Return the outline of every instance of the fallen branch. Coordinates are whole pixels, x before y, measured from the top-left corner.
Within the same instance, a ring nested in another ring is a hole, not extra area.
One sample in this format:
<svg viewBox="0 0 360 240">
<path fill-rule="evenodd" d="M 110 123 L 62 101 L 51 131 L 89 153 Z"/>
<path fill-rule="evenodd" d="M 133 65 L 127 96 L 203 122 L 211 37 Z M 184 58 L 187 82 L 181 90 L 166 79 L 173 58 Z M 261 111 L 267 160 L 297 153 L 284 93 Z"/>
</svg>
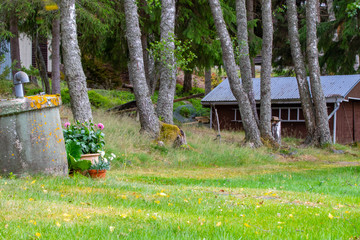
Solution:
<svg viewBox="0 0 360 240">
<path fill-rule="evenodd" d="M 108 111 L 113 111 L 122 112 L 124 110 L 132 108 L 136 108 L 136 101 L 132 101 L 118 106 L 116 106 L 107 110 Z M 176 99 L 173 101 L 174 103 L 177 102 L 189 99 L 205 96 L 204 95 L 203 93 L 199 93 L 201 94 L 197 94 L 181 98 Z M 128 86 L 129 88 L 133 86 L 127 84 L 123 84 L 123 87 Z"/>
<path fill-rule="evenodd" d="M 173 101 L 174 103 L 177 102 L 189 99 L 200 97 L 204 96 L 204 93 L 199 93 L 201 94 L 197 94 L 184 97 L 176 99 Z"/>
</svg>

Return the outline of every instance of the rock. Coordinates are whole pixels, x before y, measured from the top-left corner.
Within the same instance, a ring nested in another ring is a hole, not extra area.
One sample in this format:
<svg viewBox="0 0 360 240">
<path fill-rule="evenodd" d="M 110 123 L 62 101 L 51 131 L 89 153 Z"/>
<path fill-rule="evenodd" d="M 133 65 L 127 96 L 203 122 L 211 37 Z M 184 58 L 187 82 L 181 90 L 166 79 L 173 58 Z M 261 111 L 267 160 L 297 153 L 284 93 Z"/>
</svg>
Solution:
<svg viewBox="0 0 360 240">
<path fill-rule="evenodd" d="M 172 143 L 173 145 L 173 147 L 180 147 L 189 148 L 186 141 L 186 136 L 185 134 L 178 126 L 164 123 L 161 123 L 161 126 L 160 135 L 158 139 L 158 145 L 159 143 L 159 142 L 166 143 Z"/>
<path fill-rule="evenodd" d="M 340 150 L 332 149 L 332 152 L 336 154 L 343 154 L 346 152 L 342 150 Z"/>
</svg>

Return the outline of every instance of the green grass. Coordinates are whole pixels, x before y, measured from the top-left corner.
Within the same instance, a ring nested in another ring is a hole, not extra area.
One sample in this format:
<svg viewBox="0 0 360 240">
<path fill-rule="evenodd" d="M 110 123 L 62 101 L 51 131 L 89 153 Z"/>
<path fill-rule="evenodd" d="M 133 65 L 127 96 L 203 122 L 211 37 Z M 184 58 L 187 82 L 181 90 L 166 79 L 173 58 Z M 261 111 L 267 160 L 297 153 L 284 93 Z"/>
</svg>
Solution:
<svg viewBox="0 0 360 240">
<path fill-rule="evenodd" d="M 95 122 L 101 122 L 105 125 L 106 151 L 115 153 L 118 157 L 112 164 L 112 169 L 108 172 L 105 180 L 93 180 L 80 175 L 70 178 L 37 176 L 17 178 L 13 176 L 0 178 L 0 239 L 216 239 L 350 239 L 354 236 L 360 237 L 360 149 L 355 147 L 336 145 L 336 149 L 344 150 L 345 154 L 333 154 L 331 149 L 300 148 L 297 140 L 287 138 L 285 142 L 298 152 L 294 156 L 281 155 L 282 152 L 270 150 L 266 148 L 252 149 L 239 146 L 243 138 L 243 133 L 222 132 L 222 143 L 213 140 L 217 133 L 205 128 L 183 126 L 191 151 L 174 149 L 170 146 L 160 147 L 139 132 L 139 124 L 132 119 L 120 117 L 100 111 L 94 111 Z"/>
</svg>

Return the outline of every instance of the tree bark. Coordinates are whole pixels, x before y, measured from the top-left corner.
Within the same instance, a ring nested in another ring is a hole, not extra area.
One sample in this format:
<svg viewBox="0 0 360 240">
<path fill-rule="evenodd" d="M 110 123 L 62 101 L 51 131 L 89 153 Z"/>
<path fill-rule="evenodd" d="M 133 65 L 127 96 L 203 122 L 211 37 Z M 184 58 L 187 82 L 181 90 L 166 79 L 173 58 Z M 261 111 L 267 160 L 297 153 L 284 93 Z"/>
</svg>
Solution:
<svg viewBox="0 0 360 240">
<path fill-rule="evenodd" d="M 186 93 L 190 92 L 192 89 L 192 71 L 184 71 L 184 79 L 183 88 L 183 92 Z"/>
<path fill-rule="evenodd" d="M 211 92 L 212 88 L 211 73 L 211 68 L 206 68 L 205 71 L 205 95 L 206 95 Z"/>
<path fill-rule="evenodd" d="M 237 67 L 235 62 L 234 53 L 231 40 L 228 32 L 226 26 L 223 16 L 219 0 L 209 0 L 210 5 L 216 28 L 219 37 L 221 42 L 222 50 L 223 60 L 226 66 L 226 70 L 232 92 L 236 99 L 238 103 L 243 125 L 245 131 L 245 135 L 246 141 L 252 143 L 256 148 L 262 145 L 260 137 L 260 133 L 255 120 L 248 97 L 245 93 L 240 82 L 237 71 Z"/>
<path fill-rule="evenodd" d="M 147 37 L 146 33 L 142 32 L 141 35 L 142 48 L 143 52 L 144 66 L 145 76 L 148 87 L 150 90 L 151 85 L 150 84 L 149 67 L 149 56 L 147 48 L 148 48 Z"/>
<path fill-rule="evenodd" d="M 141 37 L 136 2 L 135 4 L 135 0 L 125 0 L 124 4 L 126 23 L 126 34 L 130 57 L 130 63 L 129 68 L 131 73 L 132 79 L 132 83 L 134 87 L 134 92 L 136 100 L 136 104 L 139 110 L 141 129 L 142 132 L 148 133 L 151 137 L 156 138 L 159 133 L 159 122 L 155 114 L 154 107 L 151 101 L 145 75 Z"/>
<path fill-rule="evenodd" d="M 47 74 L 46 64 L 39 45 L 39 41 L 37 35 L 35 38 L 36 57 L 36 62 L 38 69 L 39 67 L 40 76 L 42 80 L 44 90 L 46 94 L 51 94 L 50 86 L 49 81 Z"/>
<path fill-rule="evenodd" d="M 52 22 L 52 40 L 51 44 L 52 48 L 52 94 L 60 94 L 60 20 L 58 16 L 54 16 L 54 18 Z"/>
<path fill-rule="evenodd" d="M 242 84 L 245 92 L 247 93 L 252 109 L 253 114 L 257 124 L 259 124 L 259 121 L 256 106 L 255 98 L 253 89 L 253 85 L 251 65 L 249 53 L 248 36 L 247 20 L 245 0 L 236 0 L 236 4 L 237 26 L 237 33 L 239 49 L 240 53 L 239 52 L 240 58 L 239 60 L 240 64 L 240 68 Z"/>
<path fill-rule="evenodd" d="M 67 79 L 69 90 L 71 107 L 74 119 L 83 122 L 92 120 L 92 112 L 87 91 L 86 78 L 81 63 L 80 50 L 78 45 L 76 21 L 75 0 L 60 0 L 61 18 L 61 35 L 63 59 L 65 70 L 65 74 Z"/>
<path fill-rule="evenodd" d="M 273 34 L 272 11 L 271 0 L 262 0 L 262 15 L 263 35 L 262 54 L 261 77 L 261 89 L 260 112 L 260 129 L 261 135 L 264 139 L 273 140 L 275 139 L 272 137 L 271 128 L 271 83 L 272 61 L 272 56 Z"/>
<path fill-rule="evenodd" d="M 336 20 L 335 14 L 333 8 L 333 0 L 326 0 L 327 5 L 327 9 L 329 17 L 329 21 L 333 21 Z"/>
<path fill-rule="evenodd" d="M 246 0 L 247 16 L 247 20 L 248 22 L 253 20 L 254 18 L 254 1 L 256 0 Z M 252 78 L 255 78 L 255 67 L 254 58 L 249 60 L 252 62 L 251 63 L 251 74 Z M 253 41 L 252 40 L 252 35 L 254 35 L 254 28 L 252 28 L 248 31 L 251 33 L 249 37 L 249 42 Z"/>
<path fill-rule="evenodd" d="M 161 62 L 160 71 L 160 85 L 159 94 L 156 111 L 158 116 L 161 117 L 162 121 L 169 124 L 173 124 L 173 101 L 175 92 L 176 82 L 176 71 L 175 58 L 174 54 L 175 44 L 173 40 L 174 36 L 175 20 L 175 0 L 162 0 L 161 17 L 160 29 L 161 35 L 161 40 L 166 42 L 165 48 L 163 49 L 161 54 L 165 57 L 165 62 Z"/>
<path fill-rule="evenodd" d="M 318 54 L 316 29 L 317 21 L 316 23 L 317 11 L 317 0 L 308 0 L 306 3 L 306 14 L 307 36 L 307 53 L 309 66 L 311 91 L 313 99 L 315 111 L 316 125 L 316 129 L 315 136 L 313 140 L 314 143 L 322 145 L 327 143 L 331 143 L 330 128 L 329 130 L 328 115 L 327 111 L 326 100 L 321 86 L 320 77 L 320 69 L 318 59 Z"/>
<path fill-rule="evenodd" d="M 12 78 L 15 74 L 15 73 L 21 69 L 20 51 L 19 42 L 19 38 L 18 23 L 18 19 L 15 13 L 15 11 L 10 17 L 10 31 L 13 35 L 12 39 L 11 37 L 10 40 L 10 46 L 11 52 L 10 50 L 11 60 L 12 62 L 16 61 L 16 63 L 14 67 L 12 69 Z"/>
<path fill-rule="evenodd" d="M 315 132 L 315 121 L 314 110 L 310 92 L 309 84 L 308 84 L 304 58 L 301 51 L 301 47 L 298 29 L 298 20 L 297 13 L 296 0 L 287 0 L 287 10 L 288 28 L 290 44 L 292 57 L 294 65 L 300 98 L 307 131 L 307 136 L 305 142 L 307 145 L 311 142 Z"/>
</svg>

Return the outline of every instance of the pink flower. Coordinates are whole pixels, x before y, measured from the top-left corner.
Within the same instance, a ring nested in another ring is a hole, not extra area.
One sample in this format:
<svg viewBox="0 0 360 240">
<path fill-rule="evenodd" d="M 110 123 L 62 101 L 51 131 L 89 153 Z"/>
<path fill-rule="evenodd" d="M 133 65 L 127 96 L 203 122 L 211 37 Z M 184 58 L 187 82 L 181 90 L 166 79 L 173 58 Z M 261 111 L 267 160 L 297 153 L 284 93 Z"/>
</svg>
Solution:
<svg viewBox="0 0 360 240">
<path fill-rule="evenodd" d="M 103 130 L 104 129 L 104 125 L 102 123 L 98 123 L 97 126 L 100 130 Z"/>
<path fill-rule="evenodd" d="M 64 124 L 65 128 L 69 127 L 71 125 L 70 122 L 67 122 Z"/>
</svg>

